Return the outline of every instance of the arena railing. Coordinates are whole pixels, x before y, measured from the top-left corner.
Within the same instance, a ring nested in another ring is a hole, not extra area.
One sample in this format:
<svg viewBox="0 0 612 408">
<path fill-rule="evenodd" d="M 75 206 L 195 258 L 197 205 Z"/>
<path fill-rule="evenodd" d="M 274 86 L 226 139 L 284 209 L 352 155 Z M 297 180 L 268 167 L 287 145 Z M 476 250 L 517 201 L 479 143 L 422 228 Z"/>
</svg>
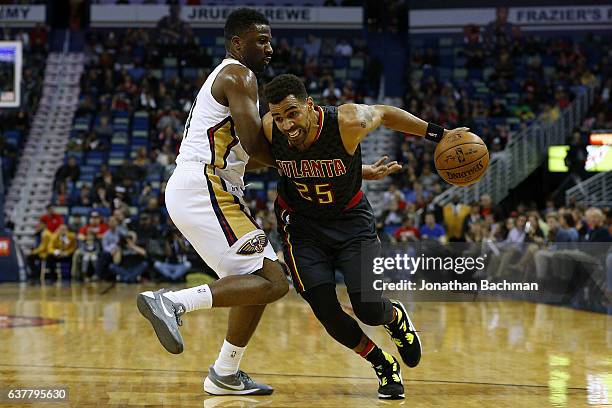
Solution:
<svg viewBox="0 0 612 408">
<path fill-rule="evenodd" d="M 452 186 L 434 199 L 435 203 L 443 206 L 449 203 L 455 195 L 459 196 L 462 202 L 466 203 L 478 201 L 483 194 L 489 194 L 495 204 L 499 203 L 508 195 L 509 191 L 523 181 L 546 159 L 548 146 L 565 144 L 567 136 L 579 125 L 593 102 L 595 91 L 594 87 L 582 87 L 571 104 L 561 112 L 558 118 L 551 122 L 538 121 L 523 130 L 512 136 L 504 150 L 491 156 L 488 170 L 480 181 L 473 185 L 465 187 Z"/>
<path fill-rule="evenodd" d="M 583 181 L 577 185 L 567 190 L 565 194 L 566 204 L 570 204 L 574 200 L 577 202 L 582 203 L 588 206 L 612 206 L 612 172 L 602 172 L 591 177 Z"/>
</svg>

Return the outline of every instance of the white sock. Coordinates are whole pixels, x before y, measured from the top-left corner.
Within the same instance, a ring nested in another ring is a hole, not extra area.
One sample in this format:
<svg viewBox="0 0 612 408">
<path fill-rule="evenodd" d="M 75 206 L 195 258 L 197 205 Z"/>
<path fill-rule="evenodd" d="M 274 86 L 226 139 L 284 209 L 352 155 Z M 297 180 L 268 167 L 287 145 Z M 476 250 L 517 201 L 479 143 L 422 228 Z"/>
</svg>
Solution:
<svg viewBox="0 0 612 408">
<path fill-rule="evenodd" d="M 212 294 L 208 285 L 207 284 L 199 286 L 176 291 L 163 293 L 163 296 L 165 296 L 172 301 L 176 303 L 180 303 L 184 305 L 186 309 L 186 312 L 189 312 L 201 309 L 207 309 L 211 308 L 213 303 Z"/>
<path fill-rule="evenodd" d="M 233 345 L 226 340 L 225 340 L 213 368 L 218 375 L 223 376 L 234 374 L 237 372 L 241 359 L 246 347 L 238 347 Z"/>
</svg>

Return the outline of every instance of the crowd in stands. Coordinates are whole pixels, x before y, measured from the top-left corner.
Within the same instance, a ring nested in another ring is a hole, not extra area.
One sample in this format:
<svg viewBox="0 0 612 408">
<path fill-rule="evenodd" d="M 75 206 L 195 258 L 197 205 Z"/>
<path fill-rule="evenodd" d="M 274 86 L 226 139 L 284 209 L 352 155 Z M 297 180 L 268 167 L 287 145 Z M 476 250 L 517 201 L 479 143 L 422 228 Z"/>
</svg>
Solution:
<svg viewBox="0 0 612 408">
<path fill-rule="evenodd" d="M 611 46 L 604 36 L 593 34 L 582 36 L 544 36 L 521 32 L 520 28 L 507 21 L 507 8 L 498 8 L 496 19 L 485 27 L 470 25 L 465 28 L 463 37 L 415 37 L 410 39 L 412 50 L 406 77 L 407 89 L 404 100 L 404 107 L 411 112 L 418 112 L 421 118 L 449 128 L 467 126 L 487 143 L 492 157 L 500 153 L 514 134 L 537 120 L 547 122 L 557 119 L 561 111 L 569 105 L 576 94 L 583 92 L 585 87 L 596 87 L 596 101 L 593 112 L 578 131 L 583 145 L 588 143 L 588 131 L 594 128 L 610 128 L 612 121 L 609 98 L 612 72 L 610 60 Z M 424 172 L 428 176 L 432 163 L 431 156 L 434 146 L 407 136 L 397 157 L 405 166 L 405 171 L 395 179 L 399 185 L 418 192 L 422 186 L 427 194 L 435 194 L 438 187 L 435 183 L 427 188 L 419 179 Z M 573 135 L 568 142 L 573 144 Z"/>
<path fill-rule="evenodd" d="M 386 209 L 380 218 L 377 227 L 382 241 L 389 242 L 403 242 L 427 240 L 435 240 L 441 243 L 454 242 L 474 242 L 479 243 L 485 241 L 512 243 L 534 242 L 540 244 L 559 242 L 612 242 L 612 209 L 588 208 L 576 203 L 568 206 L 556 206 L 553 200 L 547 201 L 547 207 L 540 211 L 533 205 L 520 205 L 508 214 L 504 214 L 500 208 L 493 205 L 490 196 L 484 194 L 479 201 L 469 204 L 461 203 L 458 196 L 454 197 L 452 202 L 444 206 L 431 203 L 418 212 L 409 199 L 410 192 L 402 191 L 395 185 L 391 185 L 385 195 Z"/>
<path fill-rule="evenodd" d="M 87 66 L 81 81 L 81 95 L 64 163 L 55 174 L 53 204 L 39 226 L 40 244 L 28 256 L 32 278 L 51 271 L 81 279 L 96 277 L 132 282 L 145 277 L 157 279 L 182 279 L 189 268 L 206 268 L 191 246 L 172 225 L 164 206 L 165 184 L 174 169 L 184 123 L 199 88 L 214 67 L 225 55 L 223 38 L 197 32 L 179 19 L 179 8 L 172 6 L 168 16 L 160 20 L 155 30 L 138 29 L 89 31 L 86 43 Z M 301 75 L 308 84 L 309 91 L 323 103 L 334 104 L 361 100 L 366 87 L 362 81 L 368 63 L 364 41 L 358 38 L 336 42 L 328 38 L 312 36 L 274 39 L 275 57 L 263 81 L 281 73 L 292 72 Z M 274 224 L 265 201 L 267 192 L 263 188 L 252 201 L 253 212 L 271 234 L 275 235 Z M 58 220 L 62 223 L 47 225 L 46 219 Z M 60 252 L 54 244 L 65 243 Z"/>
<path fill-rule="evenodd" d="M 45 64 L 48 51 L 48 30 L 46 26 L 39 24 L 31 29 L 19 29 L 3 26 L 0 30 L 0 41 L 22 41 L 23 66 L 21 84 L 21 108 L 0 108 L 0 157 L 2 157 L 2 170 L 5 193 L 15 173 L 19 154 L 25 144 L 26 137 L 41 96 Z M 13 78 L 5 78 L 11 81 Z"/>
<path fill-rule="evenodd" d="M 50 271 L 77 279 L 107 279 L 133 283 L 145 279 L 183 280 L 187 271 L 201 271 L 207 268 L 172 223 L 164 207 L 164 186 L 174 168 L 183 126 L 199 87 L 224 55 L 223 38 L 201 35 L 179 19 L 176 8 L 160 22 L 154 33 L 145 29 L 90 31 L 87 42 L 87 66 L 81 82 L 82 93 L 65 162 L 55 176 L 53 204 L 40 220 L 40 245 L 28 255 L 32 279 Z M 418 80 L 410 81 L 412 87 L 406 100 L 406 108 L 424 118 L 448 127 L 468 124 L 483 136 L 494 152 L 504 146 L 511 134 L 530 119 L 519 106 L 528 106 L 535 115 L 566 107 L 576 84 L 565 60 L 590 59 L 588 52 L 563 40 L 540 41 L 512 29 L 506 40 L 493 27 L 494 36 L 463 45 L 454 62 L 468 61 L 471 53 L 490 61 L 493 52 L 505 53 L 523 64 L 511 68 L 529 71 L 523 84 L 509 74 L 509 64 L 498 64 L 486 78 L 481 68 L 469 68 L 462 81 L 443 80 L 444 59 L 431 49 L 412 57 L 412 67 L 422 71 Z M 540 211 L 522 206 L 506 216 L 500 214 L 487 195 L 480 202 L 467 205 L 456 202 L 442 209 L 432 201 L 445 187 L 434 170 L 431 145 L 406 135 L 397 158 L 406 167 L 384 195 L 384 212 L 377 223 L 382 241 L 395 242 L 420 240 L 453 241 L 537 242 L 609 240 L 611 215 L 575 206 Z M 276 39 L 274 58 L 262 81 L 287 71 L 302 76 L 311 95 L 322 105 L 358 101 L 371 92 L 370 79 L 381 70 L 368 58 L 365 42 L 359 38 L 335 40 L 313 36 Z M 281 248 L 271 204 L 275 195 L 274 184 L 263 176 L 262 189 L 247 196 L 247 204 L 278 252 Z M 543 81 L 544 68 L 535 53 L 551 56 L 556 79 Z M 602 68 L 578 63 L 584 73 L 593 72 L 597 81 Z M 605 84 L 601 99 L 609 103 L 610 82 Z M 485 89 L 472 89 L 480 79 L 467 76 L 479 74 Z M 543 100 L 557 100 L 556 106 L 542 106 Z M 482 97 L 491 90 L 497 95 L 491 100 Z M 550 99 L 543 99 L 547 90 L 555 90 Z M 414 216 L 421 209 L 423 217 Z"/>
</svg>

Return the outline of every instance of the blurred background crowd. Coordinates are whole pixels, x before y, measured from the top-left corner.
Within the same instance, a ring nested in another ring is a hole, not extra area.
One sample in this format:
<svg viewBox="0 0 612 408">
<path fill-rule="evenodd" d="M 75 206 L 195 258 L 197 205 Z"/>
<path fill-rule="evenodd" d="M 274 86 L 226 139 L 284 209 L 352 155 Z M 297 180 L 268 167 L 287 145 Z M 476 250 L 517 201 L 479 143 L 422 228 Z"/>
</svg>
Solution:
<svg viewBox="0 0 612 408">
<path fill-rule="evenodd" d="M 178 281 L 190 272 L 208 270 L 193 249 L 173 225 L 164 207 L 164 187 L 174 168 L 184 124 L 193 99 L 212 69 L 224 56 L 223 38 L 200 34 L 180 18 L 175 5 L 154 29 L 90 29 L 85 37 L 86 67 L 80 83 L 80 97 L 63 166 L 55 173 L 52 200 L 37 229 L 38 245 L 27 254 L 31 280 L 43 276 L 80 280 L 103 279 L 134 283 L 143 279 Z M 467 125 L 486 142 L 493 157 L 500 153 L 514 134 L 535 121 L 553 121 L 583 86 L 596 87 L 595 103 L 581 126 L 572 133 L 568 145 L 583 147 L 592 128 L 612 128 L 610 43 L 601 37 L 541 37 L 525 33 L 508 22 L 503 7 L 488 26 L 466 26 L 463 36 L 447 40 L 415 39 L 405 73 L 406 93 L 403 99 L 404 108 L 426 120 L 450 128 Z M 587 208 L 579 203 L 562 203 L 553 196 L 542 209 L 529 200 L 510 208 L 495 207 L 487 194 L 479 202 L 461 203 L 458 197 L 445 207 L 435 203 L 434 198 L 448 187 L 436 174 L 432 157 L 434 146 L 414 136 L 398 134 L 400 149 L 387 153 L 403 165 L 384 194 L 377 225 L 382 242 L 404 242 L 408 241 L 530 243 L 542 248 L 561 242 L 611 242 L 612 214 L 609 208 Z M 377 95 L 383 68 L 380 59 L 369 56 L 367 41 L 360 36 L 312 35 L 274 36 L 274 58 L 261 83 L 287 71 L 303 78 L 309 92 L 318 104 L 360 103 Z M 0 111 L 0 148 L 3 159 L 5 184 L 10 184 L 29 123 L 40 96 L 44 63 L 48 48 L 48 29 L 40 24 L 33 29 L 2 29 L 2 40 L 20 39 L 24 44 L 24 102 L 22 109 Z M 272 208 L 276 176 L 273 170 L 249 176 L 253 189 L 247 192 L 246 202 L 278 252 L 281 247 Z"/>
</svg>

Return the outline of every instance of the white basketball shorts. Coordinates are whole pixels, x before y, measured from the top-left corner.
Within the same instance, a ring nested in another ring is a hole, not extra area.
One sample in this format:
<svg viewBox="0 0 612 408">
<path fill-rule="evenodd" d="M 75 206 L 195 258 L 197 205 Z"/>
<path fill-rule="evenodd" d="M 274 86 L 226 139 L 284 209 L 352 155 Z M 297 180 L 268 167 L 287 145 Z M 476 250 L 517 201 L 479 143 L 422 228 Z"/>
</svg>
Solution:
<svg viewBox="0 0 612 408">
<path fill-rule="evenodd" d="M 202 258 L 217 274 L 221 278 L 226 276 L 252 273 L 261 269 L 265 258 L 275 261 L 277 257 L 264 232 L 252 217 L 242 198 L 242 191 L 216 174 L 213 166 L 195 162 L 184 162 L 178 164 L 167 184 L 165 194 L 165 201 L 168 212 L 173 222 Z"/>
</svg>

